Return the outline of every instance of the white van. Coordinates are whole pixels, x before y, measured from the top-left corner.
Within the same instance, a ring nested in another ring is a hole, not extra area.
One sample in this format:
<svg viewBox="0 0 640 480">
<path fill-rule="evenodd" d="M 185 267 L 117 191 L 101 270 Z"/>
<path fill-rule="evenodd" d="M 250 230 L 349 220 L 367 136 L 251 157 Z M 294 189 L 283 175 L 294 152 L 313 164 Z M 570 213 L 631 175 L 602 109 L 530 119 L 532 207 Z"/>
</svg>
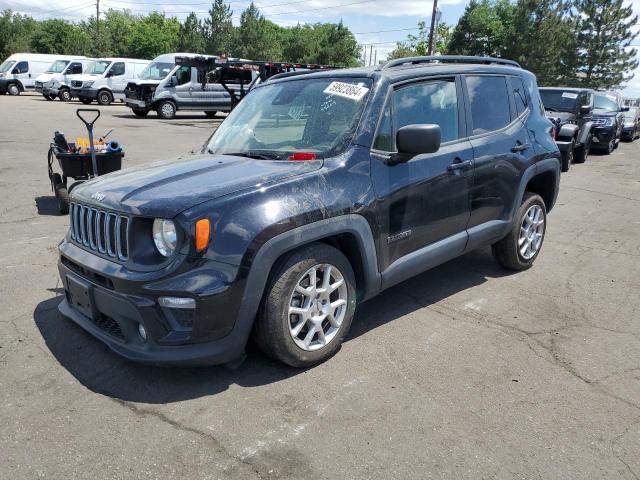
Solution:
<svg viewBox="0 0 640 480">
<path fill-rule="evenodd" d="M 129 82 L 138 78 L 138 76 L 150 62 L 148 60 L 121 58 L 105 58 L 92 61 L 87 68 L 86 74 L 70 76 L 71 89 L 70 93 L 72 97 L 79 98 L 82 103 L 89 104 L 95 99 L 101 105 L 108 105 L 115 99 L 124 99 L 124 90 Z"/>
<path fill-rule="evenodd" d="M 22 91 L 34 90 L 36 78 L 47 70 L 57 60 L 71 60 L 75 56 L 24 53 L 17 53 L 8 57 L 0 66 L 0 94 L 19 95 Z"/>
<path fill-rule="evenodd" d="M 133 81 L 127 86 L 125 102 L 132 110 L 136 116 L 145 117 L 150 110 L 155 110 L 162 119 L 172 119 L 178 110 L 203 111 L 207 116 L 214 117 L 218 111 L 227 112 L 231 110 L 232 103 L 230 93 L 219 83 L 207 77 L 204 82 L 197 68 L 176 65 L 176 57 L 194 57 L 210 60 L 219 58 L 214 56 L 185 53 L 173 53 L 159 56 L 153 60 L 137 80 Z M 227 88 L 239 93 L 241 88 L 240 83 L 240 75 L 245 83 L 245 88 L 255 77 L 258 73 L 247 70 L 237 70 L 238 79 L 227 78 Z"/>
<path fill-rule="evenodd" d="M 73 75 L 78 75 L 84 73 L 93 59 L 82 56 L 76 57 L 70 60 L 57 60 L 51 65 L 47 71 L 36 78 L 35 85 L 35 91 L 41 93 L 48 100 L 53 100 L 57 97 L 62 101 L 67 101 L 71 100 L 69 77 Z"/>
</svg>

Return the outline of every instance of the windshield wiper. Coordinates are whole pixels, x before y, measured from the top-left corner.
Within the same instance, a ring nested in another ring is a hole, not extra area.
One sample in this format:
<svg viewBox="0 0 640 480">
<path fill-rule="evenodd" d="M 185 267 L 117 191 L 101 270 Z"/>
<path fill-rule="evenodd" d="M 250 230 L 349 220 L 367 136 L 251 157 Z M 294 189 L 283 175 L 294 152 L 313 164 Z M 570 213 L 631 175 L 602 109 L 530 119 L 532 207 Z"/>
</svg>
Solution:
<svg viewBox="0 0 640 480">
<path fill-rule="evenodd" d="M 549 107 L 545 106 L 545 110 L 554 112 L 558 112 L 561 111 L 553 107 Z"/>
<path fill-rule="evenodd" d="M 268 153 L 256 151 L 246 151 L 244 152 L 227 152 L 219 153 L 223 155 L 236 156 L 255 159 L 268 160 L 278 160 L 282 159 L 282 155 L 278 153 Z M 209 148 L 208 153 L 212 154 L 217 153 L 210 149 Z"/>
</svg>

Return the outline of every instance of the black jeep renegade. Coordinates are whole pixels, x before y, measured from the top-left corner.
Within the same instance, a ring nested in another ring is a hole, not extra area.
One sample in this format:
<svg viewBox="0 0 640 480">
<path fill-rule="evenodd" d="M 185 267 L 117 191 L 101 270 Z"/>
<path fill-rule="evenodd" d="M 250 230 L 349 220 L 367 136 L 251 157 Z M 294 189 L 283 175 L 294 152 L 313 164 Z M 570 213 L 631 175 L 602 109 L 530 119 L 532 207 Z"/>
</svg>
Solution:
<svg viewBox="0 0 640 480">
<path fill-rule="evenodd" d="M 335 354 L 348 332 L 357 304 L 414 275 L 477 248 L 491 245 L 497 261 L 506 268 L 520 270 L 530 267 L 540 252 L 546 229 L 546 217 L 557 197 L 560 174 L 560 153 L 551 135 L 551 123 L 545 116 L 534 76 L 511 61 L 470 57 L 419 57 L 392 61 L 373 69 L 349 69 L 300 75 L 282 74 L 253 89 L 214 133 L 197 159 L 117 172 L 86 183 L 73 190 L 69 233 L 60 245 L 59 271 L 67 294 L 58 309 L 121 355 L 133 360 L 155 364 L 191 365 L 229 362 L 241 357 L 250 333 L 265 352 L 292 366 L 313 365 Z"/>
</svg>

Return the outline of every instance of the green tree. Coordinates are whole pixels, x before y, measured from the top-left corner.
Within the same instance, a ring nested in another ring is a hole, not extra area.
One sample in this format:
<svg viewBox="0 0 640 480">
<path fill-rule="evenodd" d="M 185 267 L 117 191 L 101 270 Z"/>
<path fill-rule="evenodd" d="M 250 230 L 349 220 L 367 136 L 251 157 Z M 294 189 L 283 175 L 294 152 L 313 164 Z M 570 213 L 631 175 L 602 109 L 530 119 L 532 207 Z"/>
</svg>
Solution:
<svg viewBox="0 0 640 480">
<path fill-rule="evenodd" d="M 632 42 L 638 35 L 638 30 L 634 33 L 632 28 L 638 25 L 638 16 L 633 14 L 631 3 L 625 6 L 623 0 L 575 0 L 573 4 L 574 9 L 572 17 L 575 23 L 576 37 L 576 42 L 579 54 L 575 58 L 575 68 L 572 72 L 578 83 L 587 87 L 611 89 L 634 77 L 628 73 L 638 67 L 637 49 L 629 48 Z"/>
<path fill-rule="evenodd" d="M 572 58 L 577 54 L 574 48 L 572 40 L 573 36 L 572 24 L 569 18 L 569 12 L 570 4 L 562 0 L 518 0 L 513 15 L 513 19 L 505 39 L 504 57 L 516 60 L 525 68 L 534 72 L 540 85 L 555 85 L 566 83 L 572 74 L 571 69 Z"/>
<path fill-rule="evenodd" d="M 83 54 L 87 53 L 91 50 L 92 42 L 91 38 L 84 30 L 81 26 L 59 19 L 50 19 L 39 22 L 38 27 L 32 35 L 30 43 L 30 47 L 32 51 L 40 53 L 57 54 Z"/>
<path fill-rule="evenodd" d="M 422 56 L 427 55 L 428 51 L 429 33 L 430 26 L 427 26 L 425 21 L 418 22 L 418 35 L 411 34 L 407 35 L 407 40 L 396 44 L 396 48 L 386 58 L 391 59 L 415 56 Z M 453 31 L 451 26 L 441 21 L 436 28 L 437 33 L 436 37 L 435 54 L 443 54 L 447 52 Z"/>
<path fill-rule="evenodd" d="M 234 28 L 232 24 L 232 18 L 233 12 L 229 6 L 225 4 L 224 0 L 214 0 L 209 11 L 209 15 L 204 22 L 204 30 L 206 38 L 206 49 L 207 53 L 215 55 L 220 55 L 224 54 L 228 55 L 232 52 L 234 45 Z"/>
<path fill-rule="evenodd" d="M 239 56 L 249 59 L 256 60 L 270 60 L 275 61 L 280 59 L 282 55 L 282 47 L 278 41 L 282 28 L 265 19 L 252 1 L 249 6 L 241 13 L 240 25 L 238 28 L 238 44 Z"/>
<path fill-rule="evenodd" d="M 131 32 L 135 24 L 141 19 L 132 15 L 130 11 L 124 11 L 109 9 L 101 19 L 100 26 L 100 54 L 107 56 L 118 56 L 127 57 L 131 56 L 130 47 L 130 40 Z M 86 27 L 89 32 L 95 32 L 95 17 L 94 16 Z"/>
<path fill-rule="evenodd" d="M 319 64 L 339 66 L 356 66 L 359 64 L 360 52 L 360 48 L 353 34 L 349 29 L 345 27 L 341 20 L 338 24 L 328 23 L 318 23 L 313 26 L 313 32 L 311 36 L 312 42 L 311 44 L 312 48 L 311 53 L 305 57 L 305 62 Z"/>
<path fill-rule="evenodd" d="M 471 0 L 452 32 L 447 51 L 449 54 L 491 56 L 503 56 L 509 28 L 513 21 L 514 7 L 508 0 Z"/>
<path fill-rule="evenodd" d="M 206 38 L 204 34 L 203 27 L 201 23 L 194 12 L 191 12 L 180 27 L 178 42 L 178 50 L 182 52 L 199 53 L 204 53 L 206 49 Z"/>
<path fill-rule="evenodd" d="M 31 17 L 14 13 L 10 10 L 4 10 L 0 15 L 0 62 L 13 53 L 18 52 L 27 52 L 31 50 L 31 37 L 38 27 L 38 22 Z"/>
<path fill-rule="evenodd" d="M 180 28 L 180 24 L 177 19 L 172 17 L 168 18 L 163 14 L 157 12 L 153 12 L 134 24 L 129 36 L 129 46 L 130 55 L 136 58 L 144 58 L 151 59 L 161 54 L 169 52 L 176 51 L 178 45 Z"/>
</svg>

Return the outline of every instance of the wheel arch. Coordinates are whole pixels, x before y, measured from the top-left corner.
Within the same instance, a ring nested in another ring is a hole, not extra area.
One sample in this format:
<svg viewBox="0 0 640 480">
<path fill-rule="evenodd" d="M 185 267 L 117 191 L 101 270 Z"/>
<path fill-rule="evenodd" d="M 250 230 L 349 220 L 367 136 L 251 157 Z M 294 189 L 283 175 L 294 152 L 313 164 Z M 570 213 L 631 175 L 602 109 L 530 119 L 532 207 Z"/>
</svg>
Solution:
<svg viewBox="0 0 640 480">
<path fill-rule="evenodd" d="M 557 197 L 559 186 L 559 181 L 560 177 L 559 168 L 554 168 L 554 164 L 559 162 L 554 162 L 542 165 L 537 163 L 535 172 L 527 178 L 520 200 L 521 202 L 525 192 L 530 192 L 540 195 L 544 202 L 547 212 L 551 211 L 555 203 Z"/>
</svg>

